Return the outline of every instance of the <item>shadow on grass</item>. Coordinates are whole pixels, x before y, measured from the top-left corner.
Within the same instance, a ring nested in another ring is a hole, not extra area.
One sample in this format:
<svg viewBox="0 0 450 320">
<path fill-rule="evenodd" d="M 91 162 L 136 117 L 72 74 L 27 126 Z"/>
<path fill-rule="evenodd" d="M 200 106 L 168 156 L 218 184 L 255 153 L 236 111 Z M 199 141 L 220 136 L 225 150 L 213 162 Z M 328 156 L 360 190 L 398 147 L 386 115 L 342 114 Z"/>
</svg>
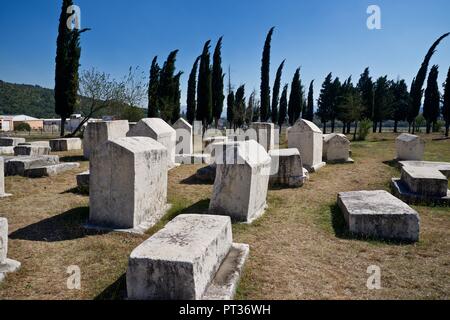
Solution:
<svg viewBox="0 0 450 320">
<path fill-rule="evenodd" d="M 61 194 L 69 194 L 69 193 L 77 195 L 89 196 L 89 192 L 88 188 L 84 188 L 77 187 L 61 192 Z"/>
<path fill-rule="evenodd" d="M 58 242 L 79 239 L 91 235 L 99 235 L 109 233 L 106 231 L 99 231 L 84 229 L 83 224 L 87 221 L 89 214 L 89 207 L 81 207 L 79 208 L 72 209 L 59 215 L 46 219 L 13 232 L 10 236 L 11 239 L 32 241 L 53 242 Z"/>
<path fill-rule="evenodd" d="M 98 301 L 111 300 L 125 300 L 127 296 L 126 281 L 126 274 L 124 274 L 112 284 L 109 286 L 102 292 L 96 297 L 93 299 Z"/>
<path fill-rule="evenodd" d="M 383 165 L 384 164 L 390 167 L 398 169 L 402 167 L 401 166 L 398 161 L 399 160 L 394 159 L 393 160 L 383 161 Z"/>
<path fill-rule="evenodd" d="M 389 240 L 366 236 L 351 233 L 349 230 L 343 214 L 342 214 L 341 210 L 337 204 L 330 205 L 331 221 L 334 232 L 337 238 L 348 240 L 353 240 L 369 242 L 373 244 L 386 245 L 407 245 L 414 243 L 410 241 L 400 240 Z"/>
<path fill-rule="evenodd" d="M 60 162 L 80 162 L 89 161 L 82 156 L 64 156 L 60 157 Z"/>
<path fill-rule="evenodd" d="M 197 178 L 196 174 L 193 175 L 185 179 L 180 182 L 181 184 L 190 185 L 210 185 L 214 184 L 214 181 L 208 181 L 202 180 Z"/>
</svg>

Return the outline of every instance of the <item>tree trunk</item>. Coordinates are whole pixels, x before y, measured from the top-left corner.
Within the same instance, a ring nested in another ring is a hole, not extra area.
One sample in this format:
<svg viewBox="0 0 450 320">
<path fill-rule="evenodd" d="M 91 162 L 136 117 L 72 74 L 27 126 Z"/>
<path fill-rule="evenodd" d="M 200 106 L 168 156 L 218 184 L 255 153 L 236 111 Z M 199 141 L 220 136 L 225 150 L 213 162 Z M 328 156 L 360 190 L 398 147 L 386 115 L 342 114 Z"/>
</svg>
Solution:
<svg viewBox="0 0 450 320">
<path fill-rule="evenodd" d="M 327 132 L 327 123 L 325 122 L 323 122 L 323 133 L 326 134 Z"/>
<path fill-rule="evenodd" d="M 373 121 L 373 133 L 376 133 L 377 131 L 378 125 L 377 121 Z"/>
<path fill-rule="evenodd" d="M 431 123 L 428 119 L 426 122 L 426 133 L 429 134 L 431 133 Z"/>
<path fill-rule="evenodd" d="M 347 125 L 347 134 L 350 134 L 351 132 L 351 122 L 348 122 Z"/>
<path fill-rule="evenodd" d="M 333 134 L 335 131 L 335 119 L 333 119 L 331 125 L 332 126 L 331 131 Z"/>
<path fill-rule="evenodd" d="M 449 137 L 450 126 L 450 122 L 448 121 L 447 120 L 446 125 L 445 136 L 448 137 Z"/>
<path fill-rule="evenodd" d="M 346 124 L 347 123 L 343 122 L 342 133 L 343 134 L 345 135 L 346 133 Z"/>
<path fill-rule="evenodd" d="M 398 120 L 395 120 L 394 125 L 394 133 L 398 133 Z"/>
<path fill-rule="evenodd" d="M 63 138 L 65 134 L 65 129 L 66 117 L 61 117 L 60 132 L 60 137 Z"/>
<path fill-rule="evenodd" d="M 416 130 L 416 124 L 414 119 L 412 122 L 412 132 L 410 133 L 415 134 Z"/>
<path fill-rule="evenodd" d="M 382 121 L 380 121 L 379 126 L 379 133 L 382 133 Z"/>
<path fill-rule="evenodd" d="M 359 122 L 355 121 L 355 125 L 353 137 L 353 140 L 356 141 L 357 133 L 358 123 Z"/>
</svg>

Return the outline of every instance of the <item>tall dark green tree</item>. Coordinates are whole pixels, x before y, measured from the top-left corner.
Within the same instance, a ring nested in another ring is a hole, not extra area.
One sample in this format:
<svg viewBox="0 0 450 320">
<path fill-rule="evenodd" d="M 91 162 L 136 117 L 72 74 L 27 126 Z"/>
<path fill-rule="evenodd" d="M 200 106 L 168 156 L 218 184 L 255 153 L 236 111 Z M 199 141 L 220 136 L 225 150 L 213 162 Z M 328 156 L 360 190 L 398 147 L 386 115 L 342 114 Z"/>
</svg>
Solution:
<svg viewBox="0 0 450 320">
<path fill-rule="evenodd" d="M 155 56 L 151 64 L 150 73 L 148 89 L 148 117 L 151 118 L 159 117 L 158 96 L 159 79 L 161 70 L 158 64 L 157 60 L 158 56 Z"/>
<path fill-rule="evenodd" d="M 173 107 L 172 111 L 171 122 L 172 124 L 176 122 L 180 117 L 181 110 L 180 109 L 180 101 L 181 97 L 180 82 L 181 75 L 184 73 L 180 72 L 174 77 L 173 84 Z"/>
<path fill-rule="evenodd" d="M 292 81 L 290 94 L 288 106 L 288 113 L 289 121 L 290 125 L 294 125 L 295 123 L 300 117 L 302 109 L 303 101 L 302 87 L 300 77 L 300 68 L 298 68 L 295 73 Z"/>
<path fill-rule="evenodd" d="M 423 87 L 427 75 L 429 63 L 437 48 L 441 41 L 449 35 L 450 33 L 446 33 L 436 40 L 427 53 L 421 66 L 418 72 L 416 77 L 414 78 L 411 86 L 410 95 L 411 96 L 410 105 L 408 113 L 408 121 L 411 127 L 412 125 L 412 132 L 415 133 L 415 127 L 414 122 L 419 113 L 422 102 L 423 92 Z"/>
<path fill-rule="evenodd" d="M 172 120 L 174 114 L 174 110 L 179 102 L 180 101 L 176 101 L 179 88 L 177 84 L 175 73 L 176 66 L 175 66 L 177 54 L 178 54 L 179 50 L 173 50 L 169 55 L 161 70 L 160 75 L 160 80 L 158 90 L 158 103 L 160 114 L 160 116 L 163 120 L 168 122 Z"/>
<path fill-rule="evenodd" d="M 407 85 L 405 80 L 398 80 L 392 83 L 390 88 L 392 93 L 393 98 L 392 109 L 392 118 L 394 121 L 394 132 L 397 133 L 398 131 L 398 123 L 401 121 L 405 121 L 407 117 L 408 113 L 408 108 L 410 104 L 409 100 L 410 98 Z"/>
<path fill-rule="evenodd" d="M 335 132 L 335 128 L 336 120 L 338 116 L 338 109 L 341 102 L 342 96 L 342 85 L 339 78 L 337 77 L 333 82 L 331 88 L 332 103 L 331 106 L 329 115 L 331 122 L 331 132 L 333 133 Z"/>
<path fill-rule="evenodd" d="M 281 83 L 281 79 L 284 66 L 285 63 L 285 59 L 280 65 L 277 71 L 273 89 L 271 112 L 272 123 L 277 124 L 278 118 L 278 110 L 279 98 Z"/>
<path fill-rule="evenodd" d="M 188 121 L 191 125 L 194 123 L 195 119 L 196 110 L 197 102 L 196 98 L 197 88 L 197 78 L 198 64 L 200 60 L 200 55 L 195 61 L 189 76 L 187 94 L 187 105 L 186 116 Z"/>
<path fill-rule="evenodd" d="M 446 79 L 446 81 L 444 84 L 444 95 L 442 112 L 443 118 L 445 122 L 445 129 L 446 127 L 445 134 L 447 138 L 449 136 L 450 122 L 450 68 L 449 68 Z"/>
<path fill-rule="evenodd" d="M 227 100 L 227 121 L 229 125 L 229 128 L 232 129 L 234 125 L 234 112 L 235 98 L 234 93 L 232 90 L 228 93 Z"/>
<path fill-rule="evenodd" d="M 327 132 L 327 122 L 331 120 L 331 116 L 330 115 L 331 111 L 334 101 L 333 90 L 332 73 L 329 73 L 323 82 L 318 101 L 318 106 L 317 115 L 320 119 L 323 125 L 323 131 L 325 135 Z"/>
<path fill-rule="evenodd" d="M 352 77 L 350 76 L 342 85 L 340 89 L 340 94 L 337 98 L 336 105 L 337 116 L 337 120 L 340 120 L 343 124 L 343 129 L 342 133 L 345 134 L 350 133 L 350 124 L 354 121 L 353 112 L 354 105 L 355 99 L 354 93 L 355 89 L 352 82 Z"/>
<path fill-rule="evenodd" d="M 309 121 L 313 121 L 314 117 L 314 80 L 312 80 L 309 87 L 308 94 L 308 98 L 305 111 L 303 117 L 304 119 Z"/>
<path fill-rule="evenodd" d="M 361 95 L 362 111 L 361 115 L 362 119 L 368 119 L 373 120 L 374 106 L 374 84 L 370 75 L 369 68 L 366 68 L 360 77 L 357 87 Z M 377 127 L 374 126 L 372 131 L 376 132 Z"/>
<path fill-rule="evenodd" d="M 261 73 L 261 90 L 260 92 L 261 96 L 260 101 L 261 105 L 260 109 L 261 117 L 261 122 L 267 122 L 271 115 L 270 108 L 270 66 L 271 46 L 271 42 L 273 34 L 275 28 L 273 26 L 269 31 L 266 39 L 263 51 Z"/>
<path fill-rule="evenodd" d="M 213 115 L 215 122 L 216 129 L 218 127 L 218 123 L 223 111 L 224 96 L 223 92 L 224 88 L 224 78 L 225 76 L 223 72 L 222 65 L 221 51 L 222 47 L 222 37 L 220 37 L 215 48 L 213 57 L 212 80 L 212 101 Z"/>
<path fill-rule="evenodd" d="M 280 108 L 279 113 L 278 122 L 280 133 L 281 135 L 282 126 L 286 123 L 288 104 L 288 85 L 286 84 L 283 89 L 280 100 Z"/>
<path fill-rule="evenodd" d="M 426 130 L 427 134 L 429 134 L 433 125 L 434 128 L 440 113 L 440 95 L 438 81 L 438 77 L 439 73 L 437 65 L 433 65 L 431 69 L 428 78 L 427 87 L 425 91 L 425 98 L 423 108 L 423 115 L 426 120 Z"/>
<path fill-rule="evenodd" d="M 387 76 L 377 78 L 375 85 L 374 96 L 374 115 L 373 120 L 375 127 L 378 122 L 379 126 L 378 129 L 381 134 L 383 121 L 388 119 L 391 113 L 391 108 L 393 99 L 392 98 L 390 87 L 390 83 L 387 79 Z"/>
<path fill-rule="evenodd" d="M 245 119 L 246 102 L 244 101 L 246 100 L 245 95 L 245 85 L 241 85 L 236 91 L 235 99 L 234 112 L 234 117 L 235 127 L 238 128 L 242 127 L 244 123 Z"/>
<path fill-rule="evenodd" d="M 209 39 L 205 44 L 203 50 L 200 61 L 199 75 L 198 79 L 197 98 L 197 115 L 196 117 L 198 121 L 202 121 L 204 130 L 206 130 L 208 126 L 212 120 L 212 73 L 210 63 L 210 45 L 211 41 Z"/>
</svg>

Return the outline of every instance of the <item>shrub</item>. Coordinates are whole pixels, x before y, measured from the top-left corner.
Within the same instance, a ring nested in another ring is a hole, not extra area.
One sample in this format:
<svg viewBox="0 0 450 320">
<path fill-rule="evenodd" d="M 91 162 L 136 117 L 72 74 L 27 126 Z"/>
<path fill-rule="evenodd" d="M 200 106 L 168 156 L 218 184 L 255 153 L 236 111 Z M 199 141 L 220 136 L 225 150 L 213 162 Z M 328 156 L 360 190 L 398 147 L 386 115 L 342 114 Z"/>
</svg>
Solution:
<svg viewBox="0 0 450 320">
<path fill-rule="evenodd" d="M 15 125 L 15 130 L 18 131 L 25 131 L 30 132 L 31 130 L 31 128 L 29 124 L 27 123 L 21 123 L 16 126 Z"/>
<path fill-rule="evenodd" d="M 368 119 L 364 119 L 360 122 L 358 130 L 358 140 L 361 141 L 365 141 L 370 132 L 370 131 L 372 127 L 372 121 Z"/>
</svg>

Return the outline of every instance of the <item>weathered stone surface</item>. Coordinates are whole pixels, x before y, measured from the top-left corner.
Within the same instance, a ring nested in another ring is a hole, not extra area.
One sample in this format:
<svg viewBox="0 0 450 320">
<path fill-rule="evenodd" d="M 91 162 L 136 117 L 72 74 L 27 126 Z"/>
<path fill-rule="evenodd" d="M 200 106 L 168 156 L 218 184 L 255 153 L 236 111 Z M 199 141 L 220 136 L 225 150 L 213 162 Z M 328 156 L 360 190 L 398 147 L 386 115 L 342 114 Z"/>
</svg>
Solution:
<svg viewBox="0 0 450 320">
<path fill-rule="evenodd" d="M 5 165 L 5 174 L 8 176 L 12 176 L 17 175 L 24 176 L 25 171 L 32 168 L 45 166 L 54 165 L 59 163 L 59 157 L 55 155 L 47 155 L 45 156 L 24 156 L 12 157 L 6 158 Z"/>
<path fill-rule="evenodd" d="M 17 261 L 12 260 L 7 258 L 8 248 L 8 221 L 4 218 L 0 218 L 0 281 L 1 283 L 6 276 L 7 272 L 8 273 L 17 271 L 20 267 L 22 265 Z"/>
<path fill-rule="evenodd" d="M 210 149 L 211 149 L 213 144 L 220 143 L 227 143 L 228 141 L 228 137 L 226 136 L 215 136 L 213 137 L 208 137 L 203 139 L 203 143 L 205 151 L 205 152 L 210 153 Z M 208 148 L 209 146 L 209 150 Z"/>
<path fill-rule="evenodd" d="M 181 164 L 187 165 L 194 164 L 203 164 L 210 163 L 212 157 L 208 154 L 177 154 L 176 157 L 176 163 Z"/>
<path fill-rule="evenodd" d="M 230 216 L 234 221 L 250 223 L 262 215 L 266 208 L 266 201 L 271 165 L 271 158 L 260 144 L 253 140 L 244 142 L 226 143 L 224 150 L 216 149 L 216 163 L 217 167 L 215 183 L 209 209 L 210 214 L 225 215 Z"/>
<path fill-rule="evenodd" d="M 400 161 L 399 163 L 402 167 L 404 166 L 419 167 L 429 168 L 433 168 L 439 171 L 443 174 L 448 178 L 450 178 L 450 163 L 448 162 L 441 162 L 421 161 Z"/>
<path fill-rule="evenodd" d="M 167 150 L 163 145 L 148 137 L 128 137 L 105 142 L 91 153 L 90 170 L 90 220 L 89 225 L 115 229 L 133 229 L 139 232 L 140 226 L 145 224 L 146 229 L 152 227 L 164 214 L 167 207 Z"/>
<path fill-rule="evenodd" d="M 17 156 L 34 156 L 49 155 L 51 151 L 50 147 L 35 145 L 20 145 L 15 147 L 14 148 L 14 155 Z"/>
<path fill-rule="evenodd" d="M 406 166 L 402 168 L 401 180 L 407 185 L 409 190 L 420 195 L 425 196 L 443 197 L 447 195 L 448 187 L 448 180 L 442 173 L 435 169 L 431 168 L 417 167 Z"/>
<path fill-rule="evenodd" d="M 356 192 L 344 192 L 338 194 L 338 204 L 343 214 L 348 226 L 350 232 L 361 236 L 393 240 L 411 241 L 414 242 L 419 240 L 420 220 L 418 213 L 406 204 L 392 195 L 385 191 L 358 191 Z"/>
<path fill-rule="evenodd" d="M 50 148 L 50 142 L 48 141 L 31 141 L 33 142 L 29 142 L 19 143 L 18 146 L 33 146 L 46 147 Z"/>
<path fill-rule="evenodd" d="M 307 120 L 299 119 L 289 131 L 289 135 L 288 144 L 289 148 L 297 148 L 302 156 L 302 159 L 304 167 L 311 172 L 315 172 L 326 164 L 322 161 L 323 139 L 323 135 L 320 129 L 313 123 Z"/>
<path fill-rule="evenodd" d="M 411 134 L 403 133 L 396 139 L 396 144 L 397 160 L 406 160 L 419 161 L 423 160 L 424 153 L 425 149 L 425 141 L 419 137 Z"/>
<path fill-rule="evenodd" d="M 257 142 L 262 145 L 267 152 L 274 149 L 275 145 L 275 127 L 273 123 L 272 123 L 255 122 L 251 124 L 250 128 L 256 131 L 257 138 Z"/>
<path fill-rule="evenodd" d="M 289 132 L 292 128 L 293 127 L 288 127 L 287 129 L 286 127 L 286 131 L 285 135 L 287 135 L 285 137 L 287 143 L 289 139 Z"/>
<path fill-rule="evenodd" d="M 189 215 L 180 215 L 167 224 L 165 228 L 137 247 L 130 255 L 127 276 L 127 290 L 129 299 L 148 300 L 201 300 L 208 287 L 214 278 L 222 263 L 230 251 L 232 244 L 232 232 L 230 218 L 222 216 L 200 215 L 191 214 Z"/>
<path fill-rule="evenodd" d="M 284 186 L 293 188 L 297 188 L 302 186 L 308 178 L 308 176 L 304 174 L 304 170 L 300 153 L 297 148 L 287 149 L 273 150 L 269 151 L 269 156 L 270 154 L 272 160 L 271 165 L 271 174 L 269 182 L 271 186 Z"/>
<path fill-rule="evenodd" d="M 450 206 L 450 190 L 447 191 L 447 195 L 443 197 L 430 196 L 426 196 L 416 193 L 412 192 L 403 180 L 394 177 L 391 181 L 392 194 L 403 201 L 409 204 L 414 205 L 431 205 Z"/>
<path fill-rule="evenodd" d="M 81 150 L 82 148 L 82 142 L 80 138 L 65 138 L 61 139 L 56 139 L 50 140 L 50 146 L 52 151 L 55 152 L 61 152 L 75 150 Z"/>
<path fill-rule="evenodd" d="M 175 154 L 178 155 L 191 154 L 194 152 L 193 143 L 193 127 L 185 119 L 181 118 L 173 124 L 173 127 L 176 131 L 176 145 Z M 178 163 L 182 163 L 177 161 L 176 161 Z"/>
<path fill-rule="evenodd" d="M 147 137 L 151 138 L 155 140 L 164 146 L 167 150 L 167 159 L 170 169 L 176 165 L 175 158 L 176 136 L 176 131 L 168 124 L 163 120 L 159 118 L 147 118 L 140 121 L 128 132 L 127 137 Z"/>
<path fill-rule="evenodd" d="M 1 156 L 0 158 L 0 198 L 10 196 L 10 195 L 5 193 L 4 173 L 4 160 Z"/>
<path fill-rule="evenodd" d="M 354 161 L 350 157 L 350 142 L 347 137 L 343 134 L 332 133 L 330 134 L 324 135 L 323 140 L 323 160 L 329 163 L 351 163 Z"/>
<path fill-rule="evenodd" d="M 92 122 L 88 123 L 84 133 L 83 142 L 83 153 L 85 158 L 89 159 L 92 151 L 97 147 L 106 141 L 121 138 L 126 136 L 129 129 L 129 124 L 127 120 L 121 120 L 119 121 L 112 121 Z"/>
<path fill-rule="evenodd" d="M 0 155 L 14 155 L 14 147 L 10 146 L 11 147 L 0 147 Z"/>
<path fill-rule="evenodd" d="M 17 146 L 21 143 L 25 143 L 25 138 L 21 138 L 5 137 L 0 137 L 0 147 L 13 147 Z"/>
<path fill-rule="evenodd" d="M 89 191 L 90 176 L 90 172 L 88 171 L 84 171 L 86 172 L 81 173 L 76 176 L 77 184 L 78 187 L 81 191 L 86 192 L 88 193 Z"/>
<path fill-rule="evenodd" d="M 62 163 L 51 165 L 39 167 L 35 167 L 25 170 L 24 175 L 25 177 L 34 178 L 48 177 L 57 175 L 66 171 L 72 170 L 80 167 L 79 163 L 71 163 L 65 162 L 67 163 Z"/>
</svg>

